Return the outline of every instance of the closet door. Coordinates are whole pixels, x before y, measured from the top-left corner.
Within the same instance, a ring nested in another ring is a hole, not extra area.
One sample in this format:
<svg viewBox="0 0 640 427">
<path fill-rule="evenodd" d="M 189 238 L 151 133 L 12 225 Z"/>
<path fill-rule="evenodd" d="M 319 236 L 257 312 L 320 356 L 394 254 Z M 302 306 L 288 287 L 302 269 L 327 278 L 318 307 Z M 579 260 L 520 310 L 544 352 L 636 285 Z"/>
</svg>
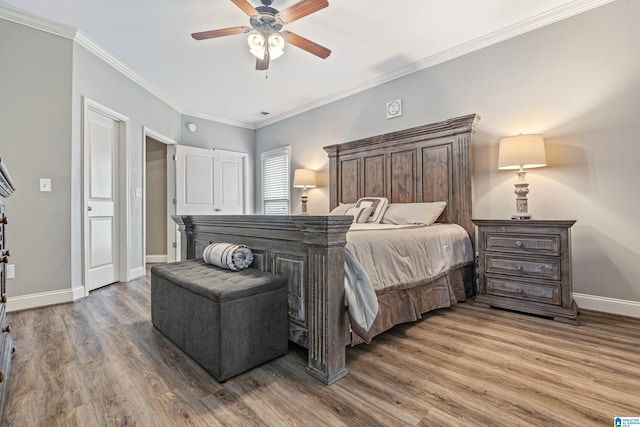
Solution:
<svg viewBox="0 0 640 427">
<path fill-rule="evenodd" d="M 244 175 L 246 154 L 216 150 L 215 151 L 214 179 L 215 183 L 214 196 L 214 211 L 219 214 L 230 215 L 240 215 L 245 213 L 244 206 L 245 193 L 244 188 Z"/>
<path fill-rule="evenodd" d="M 176 215 L 221 215 L 244 214 L 245 188 L 244 178 L 247 154 L 177 145 L 176 150 Z"/>
</svg>

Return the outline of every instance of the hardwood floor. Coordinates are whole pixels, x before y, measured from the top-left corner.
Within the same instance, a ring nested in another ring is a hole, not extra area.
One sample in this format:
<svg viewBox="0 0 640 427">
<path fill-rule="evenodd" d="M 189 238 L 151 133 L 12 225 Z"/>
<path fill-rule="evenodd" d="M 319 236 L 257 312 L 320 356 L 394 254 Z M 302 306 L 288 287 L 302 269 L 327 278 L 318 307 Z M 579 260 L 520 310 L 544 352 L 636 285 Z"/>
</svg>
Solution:
<svg viewBox="0 0 640 427">
<path fill-rule="evenodd" d="M 422 321 L 400 326 L 376 338 L 372 344 L 347 349 L 348 376 L 328 387 L 305 374 L 306 351 L 292 345 L 288 354 L 220 385 L 150 325 L 150 285 L 145 278 L 127 283 L 119 283 L 92 292 L 89 297 L 78 302 L 7 314 L 18 346 L 12 364 L 4 426 L 235 426 L 248 425 L 407 426 L 612 426 L 614 416 L 640 416 L 640 320 L 584 311 L 578 327 L 522 314 L 478 308 L 467 303 L 426 315 Z"/>
</svg>

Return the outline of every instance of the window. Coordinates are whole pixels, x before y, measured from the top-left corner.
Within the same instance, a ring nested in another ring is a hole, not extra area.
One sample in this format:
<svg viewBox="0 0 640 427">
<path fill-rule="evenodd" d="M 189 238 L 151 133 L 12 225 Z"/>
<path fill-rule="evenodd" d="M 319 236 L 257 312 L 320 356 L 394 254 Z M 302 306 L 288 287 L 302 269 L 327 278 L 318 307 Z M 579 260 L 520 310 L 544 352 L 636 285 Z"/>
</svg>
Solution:
<svg viewBox="0 0 640 427">
<path fill-rule="evenodd" d="M 289 182 L 290 172 L 290 146 L 263 153 L 261 154 L 262 168 L 262 212 L 266 215 L 289 215 L 289 210 L 290 188 Z"/>
</svg>

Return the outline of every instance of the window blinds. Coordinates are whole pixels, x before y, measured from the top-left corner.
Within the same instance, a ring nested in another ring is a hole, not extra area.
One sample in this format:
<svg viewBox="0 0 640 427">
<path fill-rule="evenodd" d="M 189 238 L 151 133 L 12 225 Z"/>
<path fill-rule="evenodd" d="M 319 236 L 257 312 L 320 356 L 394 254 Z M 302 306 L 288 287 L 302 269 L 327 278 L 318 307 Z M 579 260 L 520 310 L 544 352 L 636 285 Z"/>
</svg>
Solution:
<svg viewBox="0 0 640 427">
<path fill-rule="evenodd" d="M 262 179 L 263 201 L 263 213 L 266 215 L 289 215 L 289 210 L 290 188 L 289 182 L 290 172 L 289 147 L 284 148 L 262 153 Z"/>
</svg>

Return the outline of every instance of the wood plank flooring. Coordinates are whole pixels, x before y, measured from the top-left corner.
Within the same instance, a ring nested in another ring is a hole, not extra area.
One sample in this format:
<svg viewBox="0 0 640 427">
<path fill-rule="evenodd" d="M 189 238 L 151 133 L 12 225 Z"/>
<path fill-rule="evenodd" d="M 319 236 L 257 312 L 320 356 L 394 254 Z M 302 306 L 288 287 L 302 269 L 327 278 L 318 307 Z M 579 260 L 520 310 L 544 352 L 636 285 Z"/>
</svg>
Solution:
<svg viewBox="0 0 640 427">
<path fill-rule="evenodd" d="M 150 285 L 147 277 L 127 283 L 119 283 L 92 292 L 89 297 L 78 302 L 7 314 L 17 346 L 9 379 L 9 394 L 4 420 L 4 426 L 375 426 L 612 426 L 614 416 L 640 416 L 640 320 L 584 311 L 578 327 L 522 314 L 475 307 L 467 303 L 426 315 L 422 321 L 398 327 L 376 338 L 372 344 L 347 349 L 348 376 L 328 387 L 305 374 L 306 350 L 292 345 L 287 355 L 220 384 L 158 332 L 150 323 Z"/>
</svg>

